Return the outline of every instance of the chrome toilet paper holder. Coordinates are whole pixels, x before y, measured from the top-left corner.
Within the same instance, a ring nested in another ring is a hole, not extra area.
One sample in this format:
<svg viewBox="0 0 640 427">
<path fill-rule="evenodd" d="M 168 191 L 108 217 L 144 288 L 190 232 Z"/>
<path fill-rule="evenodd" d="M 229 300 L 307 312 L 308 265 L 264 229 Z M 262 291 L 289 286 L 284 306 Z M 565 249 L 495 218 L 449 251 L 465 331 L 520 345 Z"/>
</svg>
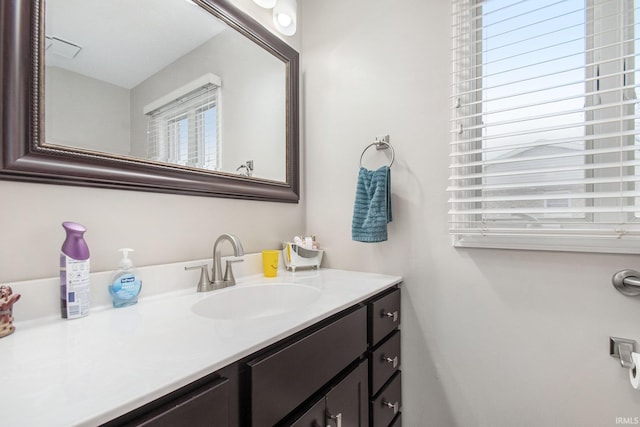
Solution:
<svg viewBox="0 0 640 427">
<path fill-rule="evenodd" d="M 634 369 L 634 363 L 632 359 L 632 352 L 635 351 L 636 341 L 628 339 L 615 337 L 610 337 L 609 347 L 611 357 L 620 358 L 621 366 L 628 369 Z"/>
</svg>

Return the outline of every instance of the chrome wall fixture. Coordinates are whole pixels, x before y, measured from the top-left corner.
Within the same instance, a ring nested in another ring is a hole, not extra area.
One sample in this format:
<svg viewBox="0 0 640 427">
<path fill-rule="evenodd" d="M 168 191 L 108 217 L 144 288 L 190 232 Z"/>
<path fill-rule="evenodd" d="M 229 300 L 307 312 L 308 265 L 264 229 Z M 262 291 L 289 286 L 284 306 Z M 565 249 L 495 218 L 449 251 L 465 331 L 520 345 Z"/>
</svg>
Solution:
<svg viewBox="0 0 640 427">
<path fill-rule="evenodd" d="M 390 135 L 386 135 L 381 137 L 376 137 L 374 142 L 370 144 L 365 147 L 361 154 L 359 164 L 362 168 L 362 161 L 366 151 L 370 148 L 374 147 L 378 150 L 385 150 L 389 149 L 391 153 L 391 159 L 389 163 L 388 168 L 392 166 L 395 160 L 395 151 L 393 147 L 390 143 Z"/>
<path fill-rule="evenodd" d="M 628 370 L 629 380 L 633 389 L 640 390 L 640 369 L 638 368 L 640 365 L 640 354 L 635 351 L 637 342 L 634 340 L 624 338 L 610 337 L 609 344 L 609 352 L 612 357 L 619 358 L 622 367 Z"/>
<path fill-rule="evenodd" d="M 618 291 L 627 296 L 636 296 L 640 295 L 640 272 L 634 270 L 628 269 L 627 269 L 616 272 L 612 278 L 613 285 Z"/>
<path fill-rule="evenodd" d="M 610 337 L 610 354 L 612 357 L 619 358 L 622 367 L 629 369 L 634 369 L 634 363 L 632 359 L 632 354 L 635 349 L 636 341 L 628 339 L 615 337 Z"/>
</svg>

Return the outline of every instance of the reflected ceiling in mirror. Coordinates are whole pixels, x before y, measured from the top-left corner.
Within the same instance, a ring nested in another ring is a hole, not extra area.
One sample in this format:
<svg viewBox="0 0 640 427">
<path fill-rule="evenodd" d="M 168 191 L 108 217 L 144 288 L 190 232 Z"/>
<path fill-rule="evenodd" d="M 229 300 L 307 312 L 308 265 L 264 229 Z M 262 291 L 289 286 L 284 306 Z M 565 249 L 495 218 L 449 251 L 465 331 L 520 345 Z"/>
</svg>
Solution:
<svg viewBox="0 0 640 427">
<path fill-rule="evenodd" d="M 64 147 L 192 168 L 286 182 L 286 63 L 191 1 L 177 0 L 47 0 L 45 19 L 45 134 L 44 146 Z"/>
</svg>

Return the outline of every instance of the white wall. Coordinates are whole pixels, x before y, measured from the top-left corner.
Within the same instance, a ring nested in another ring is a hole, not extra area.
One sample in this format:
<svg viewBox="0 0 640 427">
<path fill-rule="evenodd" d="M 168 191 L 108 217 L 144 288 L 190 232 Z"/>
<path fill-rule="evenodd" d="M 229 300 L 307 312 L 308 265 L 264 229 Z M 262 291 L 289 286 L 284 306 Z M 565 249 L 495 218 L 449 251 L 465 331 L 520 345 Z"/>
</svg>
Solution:
<svg viewBox="0 0 640 427">
<path fill-rule="evenodd" d="M 47 141 L 57 144 L 116 154 L 130 155 L 129 90 L 115 85 L 57 67 L 46 67 L 45 96 L 46 101 L 45 122 L 45 136 Z"/>
<path fill-rule="evenodd" d="M 306 155 L 307 227 L 325 248 L 327 266 L 405 275 L 402 300 L 404 425 L 411 427 L 434 426 L 615 426 L 616 417 L 640 417 L 640 394 L 631 390 L 625 370 L 608 353 L 609 335 L 640 339 L 640 300 L 622 296 L 611 287 L 611 274 L 622 268 L 640 268 L 639 256 L 452 249 L 447 231 L 448 139 L 450 2 L 446 0 L 347 0 L 302 0 L 304 109 Z M 359 155 L 375 136 L 389 133 L 397 155 L 392 171 L 393 213 L 388 242 L 377 244 L 352 243 L 350 229 Z"/>
<path fill-rule="evenodd" d="M 60 223 L 65 220 L 76 221 L 88 226 L 86 237 L 91 251 L 93 271 L 111 270 L 116 266 L 119 258 L 115 250 L 126 245 L 135 248 L 134 261 L 139 266 L 177 261 L 210 258 L 213 242 L 218 235 L 225 232 L 235 233 L 241 238 L 246 252 L 255 252 L 262 249 L 278 247 L 282 239 L 304 231 L 304 203 L 292 204 L 247 201 L 126 191 L 13 182 L 1 180 L 0 185 L 2 204 L 0 211 L 0 283 L 58 275 L 59 251 L 65 235 Z M 270 14 L 257 6 L 250 0 L 233 1 L 271 28 Z M 286 39 L 295 48 L 299 48 L 300 42 L 298 36 Z M 21 299 L 20 304 L 29 303 Z"/>
</svg>

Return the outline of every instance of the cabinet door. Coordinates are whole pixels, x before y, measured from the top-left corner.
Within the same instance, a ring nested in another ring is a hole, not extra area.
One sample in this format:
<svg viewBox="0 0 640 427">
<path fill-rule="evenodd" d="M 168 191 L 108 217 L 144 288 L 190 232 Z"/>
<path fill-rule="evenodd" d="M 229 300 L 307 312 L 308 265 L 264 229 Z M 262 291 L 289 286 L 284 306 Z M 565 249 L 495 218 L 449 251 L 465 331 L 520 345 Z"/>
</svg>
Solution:
<svg viewBox="0 0 640 427">
<path fill-rule="evenodd" d="M 365 361 L 352 371 L 334 386 L 330 390 L 323 398 L 318 401 L 298 419 L 292 423 L 290 427 L 368 427 L 367 388 L 368 390 L 367 362 Z"/>
<path fill-rule="evenodd" d="M 202 387 L 158 409 L 128 425 L 150 427 L 207 427 L 216 426 L 225 427 L 229 425 L 229 380 L 224 377 L 213 383 Z"/>
<path fill-rule="evenodd" d="M 301 417 L 291 424 L 291 427 L 326 427 L 325 418 L 325 398 L 323 397 L 311 408 L 301 416 Z"/>
<path fill-rule="evenodd" d="M 326 425 L 333 427 L 364 427 L 368 426 L 368 408 L 367 404 L 368 382 L 368 372 L 367 363 L 366 361 L 361 364 L 345 378 L 333 388 L 329 392 L 326 397 Z"/>
</svg>

